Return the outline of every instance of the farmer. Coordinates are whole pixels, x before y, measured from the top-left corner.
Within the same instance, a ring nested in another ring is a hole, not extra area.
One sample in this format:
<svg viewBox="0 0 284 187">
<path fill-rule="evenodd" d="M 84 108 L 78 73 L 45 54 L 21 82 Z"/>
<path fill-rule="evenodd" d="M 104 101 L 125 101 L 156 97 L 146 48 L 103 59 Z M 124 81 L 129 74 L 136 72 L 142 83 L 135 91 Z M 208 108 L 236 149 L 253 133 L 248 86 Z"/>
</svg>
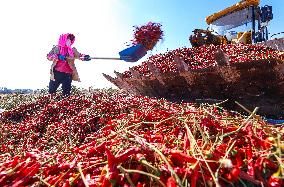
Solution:
<svg viewBox="0 0 284 187">
<path fill-rule="evenodd" d="M 88 61 L 91 60 L 89 55 L 84 55 L 78 52 L 76 48 L 71 46 L 74 42 L 76 37 L 72 34 L 68 33 L 60 35 L 58 45 L 54 46 L 51 51 L 47 54 L 47 58 L 49 61 L 53 61 L 50 72 L 51 75 L 49 85 L 49 94 L 54 94 L 60 85 L 61 84 L 62 84 L 63 96 L 65 97 L 70 95 L 71 89 L 71 84 L 72 80 L 81 82 L 76 68 L 74 63 L 75 59 L 79 59 L 84 61 Z"/>
</svg>

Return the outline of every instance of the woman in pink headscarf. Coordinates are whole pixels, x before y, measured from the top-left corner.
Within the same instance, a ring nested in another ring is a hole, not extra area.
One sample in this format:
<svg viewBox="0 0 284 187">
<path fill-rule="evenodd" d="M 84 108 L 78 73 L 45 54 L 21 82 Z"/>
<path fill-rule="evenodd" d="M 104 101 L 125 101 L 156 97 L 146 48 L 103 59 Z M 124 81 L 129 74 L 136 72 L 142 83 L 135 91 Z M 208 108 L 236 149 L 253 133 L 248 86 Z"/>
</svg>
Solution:
<svg viewBox="0 0 284 187">
<path fill-rule="evenodd" d="M 54 46 L 51 51 L 47 54 L 47 58 L 49 61 L 53 61 L 50 72 L 51 76 L 49 84 L 49 93 L 52 94 L 56 93 L 56 91 L 60 85 L 61 84 L 62 84 L 63 96 L 69 96 L 71 91 L 71 86 L 72 80 L 76 81 L 80 81 L 80 79 L 76 68 L 74 63 L 75 59 L 79 59 L 84 61 L 88 61 L 90 60 L 90 56 L 79 53 L 75 47 L 71 47 L 75 40 L 75 36 L 72 34 L 69 33 L 65 34 L 61 34 L 59 40 L 58 45 Z"/>
</svg>

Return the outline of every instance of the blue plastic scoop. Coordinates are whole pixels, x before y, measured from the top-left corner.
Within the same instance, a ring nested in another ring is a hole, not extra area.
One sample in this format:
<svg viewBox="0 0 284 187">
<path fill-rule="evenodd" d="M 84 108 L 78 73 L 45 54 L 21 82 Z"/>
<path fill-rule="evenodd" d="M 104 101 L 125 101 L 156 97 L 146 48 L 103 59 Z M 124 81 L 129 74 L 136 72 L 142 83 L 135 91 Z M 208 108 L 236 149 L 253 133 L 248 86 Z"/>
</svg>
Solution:
<svg viewBox="0 0 284 187">
<path fill-rule="evenodd" d="M 147 52 L 144 46 L 140 44 L 138 44 L 125 49 L 119 52 L 119 58 L 105 57 L 90 57 L 90 59 L 95 59 L 112 60 L 122 60 L 128 62 L 136 62 L 140 59 L 147 54 Z"/>
</svg>

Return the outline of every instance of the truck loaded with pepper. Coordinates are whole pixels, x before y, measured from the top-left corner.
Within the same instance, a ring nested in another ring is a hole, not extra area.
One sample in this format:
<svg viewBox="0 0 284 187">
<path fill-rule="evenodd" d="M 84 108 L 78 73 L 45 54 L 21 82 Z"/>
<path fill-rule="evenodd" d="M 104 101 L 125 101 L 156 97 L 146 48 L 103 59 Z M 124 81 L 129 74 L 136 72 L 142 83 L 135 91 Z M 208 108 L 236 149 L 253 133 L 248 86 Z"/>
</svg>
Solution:
<svg viewBox="0 0 284 187">
<path fill-rule="evenodd" d="M 255 107 L 259 107 L 259 114 L 272 118 L 283 118 L 284 114 L 284 98 L 283 94 L 284 88 L 284 38 L 272 39 L 268 40 L 268 23 L 273 19 L 272 6 L 259 7 L 259 0 L 246 0 L 207 17 L 206 21 L 209 25 L 209 29 L 205 30 L 201 29 L 194 29 L 194 35 L 189 36 L 193 48 L 180 48 L 151 56 L 140 65 L 131 68 L 123 73 L 115 72 L 116 78 L 104 74 L 105 78 L 111 82 L 119 88 L 132 93 L 161 98 L 166 98 L 173 101 L 216 102 L 227 101 L 223 104 L 231 109 L 242 111 L 243 109 L 238 104 L 242 104 L 251 110 Z M 231 30 L 251 22 L 252 27 L 251 30 L 237 33 Z M 154 41 L 158 41 L 157 33 Z M 259 29 L 256 31 L 256 24 Z"/>
</svg>

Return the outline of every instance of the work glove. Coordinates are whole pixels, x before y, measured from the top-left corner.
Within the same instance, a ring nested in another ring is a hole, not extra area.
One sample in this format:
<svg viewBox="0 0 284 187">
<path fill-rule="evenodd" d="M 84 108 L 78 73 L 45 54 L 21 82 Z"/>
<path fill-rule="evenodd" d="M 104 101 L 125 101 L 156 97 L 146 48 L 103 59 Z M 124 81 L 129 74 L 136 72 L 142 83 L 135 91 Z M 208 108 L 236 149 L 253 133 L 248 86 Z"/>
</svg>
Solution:
<svg viewBox="0 0 284 187">
<path fill-rule="evenodd" d="M 92 58 L 88 55 L 84 55 L 83 59 L 81 60 L 86 61 L 90 61 L 91 59 Z"/>
<path fill-rule="evenodd" d="M 64 55 L 58 54 L 58 59 L 64 61 L 66 60 L 66 56 Z"/>
</svg>

